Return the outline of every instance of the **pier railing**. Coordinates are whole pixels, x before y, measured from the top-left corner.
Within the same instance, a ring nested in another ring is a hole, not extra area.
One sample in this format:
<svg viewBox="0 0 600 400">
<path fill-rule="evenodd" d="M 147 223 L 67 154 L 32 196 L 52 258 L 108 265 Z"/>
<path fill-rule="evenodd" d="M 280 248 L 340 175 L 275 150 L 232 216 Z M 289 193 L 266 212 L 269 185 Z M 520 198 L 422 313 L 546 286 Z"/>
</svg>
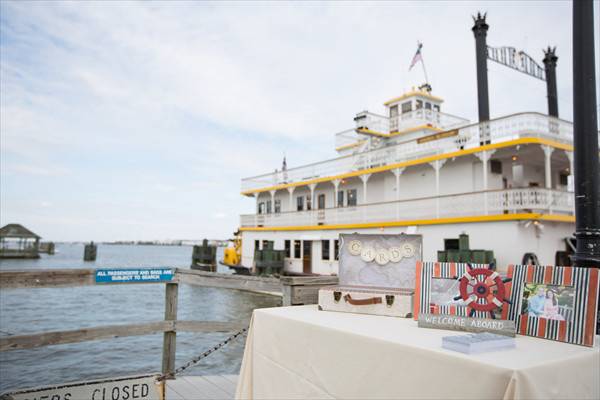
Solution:
<svg viewBox="0 0 600 400">
<path fill-rule="evenodd" d="M 481 146 L 481 142 L 494 144 L 522 138 L 542 138 L 565 144 L 572 144 L 573 138 L 573 126 L 570 122 L 538 113 L 521 113 L 495 119 L 482 123 L 478 123 L 456 127 L 456 134 L 451 136 L 430 141 L 411 141 L 355 154 L 348 155 L 324 161 L 276 172 L 243 179 L 241 187 L 242 192 L 267 188 L 279 185 L 306 181 L 312 179 L 329 177 L 351 172 L 423 158 Z M 342 142 L 347 145 L 347 138 Z"/>
<path fill-rule="evenodd" d="M 240 221 L 241 227 L 300 226 L 314 226 L 318 225 L 397 221 L 402 220 L 417 220 L 473 216 L 491 214 L 528 213 L 535 213 L 573 215 L 574 211 L 574 198 L 572 192 L 540 188 L 521 188 L 467 193 L 360 205 L 350 207 L 332 208 L 278 213 L 241 215 Z"/>
<path fill-rule="evenodd" d="M 37 288 L 57 288 L 79 286 L 117 284 L 166 284 L 164 320 L 141 323 L 92 327 L 75 330 L 45 332 L 21 335 L 11 335 L 0 338 L 0 351 L 30 349 L 39 347 L 105 339 L 163 333 L 162 374 L 109 378 L 97 381 L 78 382 L 67 384 L 62 383 L 50 387 L 20 390 L 15 392 L 0 394 L 0 399 L 65 398 L 95 398 L 95 393 L 110 384 L 112 398 L 128 398 L 116 396 L 122 388 L 124 394 L 129 395 L 128 388 L 143 385 L 157 384 L 158 398 L 165 399 L 166 393 L 165 379 L 170 379 L 235 338 L 244 332 L 247 324 L 241 321 L 190 321 L 177 319 L 179 283 L 201 286 L 243 290 L 273 294 L 283 294 L 283 305 L 313 304 L 317 302 L 319 287 L 338 283 L 337 276 L 316 276 L 282 277 L 283 278 L 224 274 L 177 268 L 161 268 L 160 271 L 171 271 L 168 279 L 161 276 L 156 280 L 143 280 L 149 275 L 142 273 L 138 274 L 140 279 L 120 280 L 120 283 L 102 281 L 98 272 L 107 269 L 77 269 L 15 270 L 0 271 L 0 289 Z M 224 341 L 183 365 L 175 369 L 176 332 L 236 332 Z M 111 268 L 112 276 L 118 276 L 121 272 L 133 270 Z M 159 270 L 153 269 L 134 269 L 138 271 Z M 135 398 L 135 387 L 132 396 Z M 61 396 L 62 391 L 67 394 Z"/>
<path fill-rule="evenodd" d="M 165 268 L 173 271 L 172 279 L 164 281 L 130 281 L 125 283 L 105 282 L 97 282 L 97 269 L 58 269 L 15 271 L 0 271 L 0 289 L 17 288 L 54 288 L 80 286 L 116 284 L 166 284 L 164 320 L 151 322 L 82 328 L 77 330 L 58 331 L 0 337 L 0 351 L 35 348 L 45 346 L 121 337 L 146 335 L 163 332 L 162 374 L 167 377 L 172 377 L 175 370 L 176 332 L 229 332 L 238 331 L 246 326 L 240 321 L 193 321 L 177 319 L 179 283 L 196 279 L 196 284 L 208 286 L 206 275 L 174 268 Z M 226 274 L 213 274 L 215 279 L 209 284 L 213 287 L 215 283 L 221 287 L 241 289 L 249 287 L 245 280 L 227 278 Z M 266 292 L 270 289 L 280 289 L 279 280 L 262 281 L 260 285 Z"/>
</svg>

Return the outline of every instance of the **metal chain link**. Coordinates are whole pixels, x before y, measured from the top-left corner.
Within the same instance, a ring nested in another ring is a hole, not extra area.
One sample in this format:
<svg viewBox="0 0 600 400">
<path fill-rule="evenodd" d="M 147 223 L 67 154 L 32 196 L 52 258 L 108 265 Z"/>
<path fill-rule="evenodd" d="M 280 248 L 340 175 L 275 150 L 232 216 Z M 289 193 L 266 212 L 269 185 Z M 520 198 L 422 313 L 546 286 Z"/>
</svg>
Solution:
<svg viewBox="0 0 600 400">
<path fill-rule="evenodd" d="M 235 339 L 239 336 L 247 332 L 248 328 L 243 328 L 227 338 L 213 347 L 205 351 L 196 357 L 193 358 L 189 361 L 180 367 L 176 368 L 173 375 L 177 375 L 184 371 L 190 367 L 196 364 L 200 361 L 214 352 L 220 349 Z M 158 382 L 166 379 L 168 375 L 163 375 L 158 378 Z"/>
</svg>

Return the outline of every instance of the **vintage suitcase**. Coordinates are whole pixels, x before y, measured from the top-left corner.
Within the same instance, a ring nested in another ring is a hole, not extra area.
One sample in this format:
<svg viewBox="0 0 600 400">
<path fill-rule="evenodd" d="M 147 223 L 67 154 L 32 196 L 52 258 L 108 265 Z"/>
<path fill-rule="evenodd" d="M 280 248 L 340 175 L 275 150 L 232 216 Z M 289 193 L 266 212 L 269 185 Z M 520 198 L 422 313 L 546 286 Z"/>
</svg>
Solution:
<svg viewBox="0 0 600 400">
<path fill-rule="evenodd" d="M 319 292 L 319 309 L 327 311 L 339 311 L 403 317 L 410 317 L 415 285 L 416 262 L 422 260 L 422 239 L 421 235 L 358 234 L 340 234 L 339 267 L 339 286 L 324 287 Z"/>
<path fill-rule="evenodd" d="M 363 288 L 352 286 L 330 286 L 319 289 L 319 310 L 368 314 L 388 316 L 404 317 L 408 318 L 412 317 L 413 297 L 414 291 L 405 289 L 379 289 Z"/>
</svg>

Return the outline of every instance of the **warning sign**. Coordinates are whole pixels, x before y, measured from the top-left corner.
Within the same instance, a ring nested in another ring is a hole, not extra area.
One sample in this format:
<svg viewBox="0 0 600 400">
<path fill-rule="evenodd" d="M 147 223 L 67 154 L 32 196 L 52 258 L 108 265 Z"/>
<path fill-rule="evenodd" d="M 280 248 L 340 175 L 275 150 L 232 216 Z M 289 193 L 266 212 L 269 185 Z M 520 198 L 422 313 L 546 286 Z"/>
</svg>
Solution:
<svg viewBox="0 0 600 400">
<path fill-rule="evenodd" d="M 145 375 L 147 376 L 129 377 L 74 383 L 35 389 L 30 389 L 9 393 L 3 394 L 0 399 L 5 400 L 160 400 L 161 385 L 156 383 L 158 375 Z"/>
</svg>

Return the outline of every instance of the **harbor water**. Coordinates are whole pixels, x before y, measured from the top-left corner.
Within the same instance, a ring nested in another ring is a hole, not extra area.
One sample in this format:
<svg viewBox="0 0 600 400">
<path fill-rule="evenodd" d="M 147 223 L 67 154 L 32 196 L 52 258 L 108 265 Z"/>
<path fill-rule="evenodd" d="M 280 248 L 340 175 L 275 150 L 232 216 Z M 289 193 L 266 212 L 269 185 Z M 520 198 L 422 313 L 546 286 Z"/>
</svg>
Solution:
<svg viewBox="0 0 600 400">
<path fill-rule="evenodd" d="M 165 284 L 147 285 L 118 285 L 31 289 L 4 289 L 0 291 L 0 336 L 51 331 L 79 329 L 87 327 L 157 321 L 164 319 L 164 300 Z M 162 334 L 157 334 L 43 347 L 35 349 L 0 352 L 0 393 L 9 390 L 99 378 L 161 372 Z M 44 255 L 38 260 L 0 260 L 0 270 L 62 268 L 147 267 L 169 267 L 190 268 L 192 246 L 116 245 L 99 245 L 96 262 L 83 262 L 83 244 L 57 244 L 55 255 Z M 278 306 L 282 303 L 279 297 L 234 290 L 198 287 L 182 284 L 179 289 L 178 320 L 249 321 L 253 309 Z M 237 339 L 220 350 L 212 354 L 183 374 L 193 375 L 238 374 L 245 342 L 245 336 Z M 176 366 L 179 366 L 228 337 L 226 333 L 177 333 Z M 219 272 L 230 273 L 226 267 L 219 266 Z M 222 248 L 216 257 L 222 259 Z"/>
</svg>

